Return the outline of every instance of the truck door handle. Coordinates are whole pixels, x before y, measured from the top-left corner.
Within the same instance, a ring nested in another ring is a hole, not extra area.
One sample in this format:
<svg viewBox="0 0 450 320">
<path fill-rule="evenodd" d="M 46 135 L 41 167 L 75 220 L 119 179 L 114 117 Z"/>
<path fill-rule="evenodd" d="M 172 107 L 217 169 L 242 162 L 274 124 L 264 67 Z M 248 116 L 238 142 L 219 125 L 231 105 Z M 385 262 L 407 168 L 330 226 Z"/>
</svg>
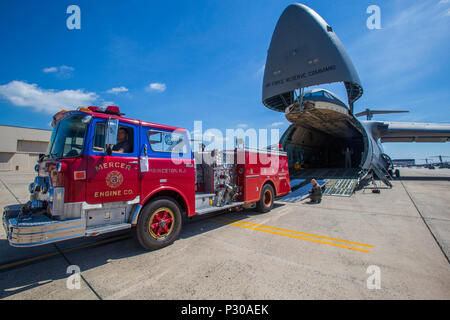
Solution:
<svg viewBox="0 0 450 320">
<path fill-rule="evenodd" d="M 139 162 L 137 161 L 132 161 L 128 162 L 128 164 L 136 164 Z"/>
</svg>

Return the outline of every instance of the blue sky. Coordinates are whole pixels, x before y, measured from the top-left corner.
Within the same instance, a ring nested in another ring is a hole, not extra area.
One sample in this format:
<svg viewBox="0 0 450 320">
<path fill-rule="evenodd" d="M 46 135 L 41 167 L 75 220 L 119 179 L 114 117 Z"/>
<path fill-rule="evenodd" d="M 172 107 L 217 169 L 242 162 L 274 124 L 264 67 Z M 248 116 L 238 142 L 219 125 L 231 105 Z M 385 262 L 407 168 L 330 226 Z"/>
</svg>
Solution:
<svg viewBox="0 0 450 320">
<path fill-rule="evenodd" d="M 2 46 L 0 53 L 0 96 L 1 124 L 48 128 L 52 113 L 69 105 L 118 105 L 129 117 L 193 129 L 194 120 L 203 120 L 203 129 L 217 128 L 225 132 L 225 128 L 278 128 L 282 131 L 289 126 L 283 115 L 265 108 L 261 102 L 263 68 L 272 33 L 280 14 L 291 1 L 119 1 L 42 1 L 1 0 L 0 5 L 0 30 Z M 366 108 L 391 109 L 398 108 L 410 110 L 408 114 L 377 116 L 378 120 L 450 123 L 449 102 L 450 0 L 417 1 L 401 0 L 387 1 L 338 1 L 324 0 L 302 2 L 315 10 L 330 24 L 345 46 L 357 69 L 364 88 L 364 96 L 354 105 L 357 112 Z M 422 158 L 438 154 L 450 155 L 450 144 L 409 144 L 385 144 L 385 150 L 394 158 Z M 373 3 L 381 8 L 381 30 L 370 30 L 366 27 L 367 7 Z M 67 6 L 77 4 L 81 10 L 81 30 L 69 30 L 66 26 Z M 341 85 L 324 86 L 335 91 L 339 96 L 346 97 Z"/>
</svg>

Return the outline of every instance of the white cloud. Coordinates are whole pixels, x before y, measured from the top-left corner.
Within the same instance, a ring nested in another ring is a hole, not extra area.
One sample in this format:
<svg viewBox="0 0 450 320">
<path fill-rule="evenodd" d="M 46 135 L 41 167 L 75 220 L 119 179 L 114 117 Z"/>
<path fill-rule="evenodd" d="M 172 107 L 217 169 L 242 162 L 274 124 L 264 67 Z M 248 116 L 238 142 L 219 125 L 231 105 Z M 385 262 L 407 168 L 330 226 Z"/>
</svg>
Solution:
<svg viewBox="0 0 450 320">
<path fill-rule="evenodd" d="M 0 96 L 9 101 L 12 105 L 22 107 L 31 107 L 38 111 L 42 111 L 50 113 L 54 113 L 59 111 L 64 108 L 68 109 L 72 109 L 79 106 L 87 106 L 92 105 L 95 103 L 103 105 L 111 105 L 115 103 L 111 101 L 102 101 L 95 92 L 87 92 L 82 89 L 72 90 L 66 90 L 42 89 L 36 84 L 30 84 L 20 81 L 12 81 L 4 85 L 0 85 Z"/>
<path fill-rule="evenodd" d="M 72 74 L 75 69 L 72 67 L 64 65 L 57 67 L 51 66 L 53 67 L 44 68 L 42 71 L 45 73 L 54 73 L 58 78 L 62 78 L 67 79 L 72 77 Z"/>
<path fill-rule="evenodd" d="M 43 71 L 45 73 L 50 73 L 57 72 L 58 70 L 58 68 L 56 67 L 47 67 L 49 68 L 44 68 Z"/>
<path fill-rule="evenodd" d="M 164 92 L 166 89 L 166 84 L 162 83 L 152 83 L 145 89 L 148 91 Z"/>
<path fill-rule="evenodd" d="M 122 93 L 123 92 L 127 92 L 129 91 L 128 88 L 124 87 L 125 86 L 121 86 L 119 87 L 111 88 L 111 89 L 107 91 L 107 93 L 116 94 Z"/>
<path fill-rule="evenodd" d="M 271 125 L 271 127 L 279 127 L 285 124 L 282 122 L 273 122 Z"/>
<path fill-rule="evenodd" d="M 59 70 L 62 71 L 74 71 L 74 68 L 69 66 L 68 66 L 63 65 L 59 67 Z"/>
<path fill-rule="evenodd" d="M 238 124 L 237 127 L 240 128 L 247 128 L 248 126 L 248 124 L 242 123 L 240 124 Z"/>
</svg>

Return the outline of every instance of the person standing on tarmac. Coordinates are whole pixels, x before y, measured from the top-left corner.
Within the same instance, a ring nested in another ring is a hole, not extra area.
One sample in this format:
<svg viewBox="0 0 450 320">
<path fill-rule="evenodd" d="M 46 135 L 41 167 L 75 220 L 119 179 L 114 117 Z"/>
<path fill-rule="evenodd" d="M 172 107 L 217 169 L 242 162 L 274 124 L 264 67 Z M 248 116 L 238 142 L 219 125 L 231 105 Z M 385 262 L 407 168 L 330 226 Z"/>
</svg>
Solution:
<svg viewBox="0 0 450 320">
<path fill-rule="evenodd" d="M 311 202 L 312 203 L 321 203 L 322 193 L 321 187 L 320 187 L 315 179 L 312 179 L 311 182 L 313 186 L 311 190 L 312 191 L 309 191 Z"/>
</svg>

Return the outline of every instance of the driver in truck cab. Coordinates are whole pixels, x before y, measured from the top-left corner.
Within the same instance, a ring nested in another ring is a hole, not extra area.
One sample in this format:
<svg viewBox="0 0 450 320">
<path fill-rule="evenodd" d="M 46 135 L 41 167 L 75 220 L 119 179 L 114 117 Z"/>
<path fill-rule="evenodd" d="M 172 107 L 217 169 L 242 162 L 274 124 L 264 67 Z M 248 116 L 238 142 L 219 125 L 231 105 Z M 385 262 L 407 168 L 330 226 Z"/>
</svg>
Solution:
<svg viewBox="0 0 450 320">
<path fill-rule="evenodd" d="M 112 149 L 113 151 L 119 153 L 130 153 L 131 151 L 130 145 L 128 139 L 128 133 L 126 129 L 122 127 L 118 130 L 117 140 L 118 142 Z"/>
<path fill-rule="evenodd" d="M 128 133 L 126 129 L 122 127 L 120 127 L 118 131 L 117 138 L 118 143 L 113 146 L 112 151 L 116 153 L 131 153 L 132 151 L 128 138 Z M 104 151 L 104 148 L 95 146 L 92 148 L 97 151 Z"/>
</svg>

